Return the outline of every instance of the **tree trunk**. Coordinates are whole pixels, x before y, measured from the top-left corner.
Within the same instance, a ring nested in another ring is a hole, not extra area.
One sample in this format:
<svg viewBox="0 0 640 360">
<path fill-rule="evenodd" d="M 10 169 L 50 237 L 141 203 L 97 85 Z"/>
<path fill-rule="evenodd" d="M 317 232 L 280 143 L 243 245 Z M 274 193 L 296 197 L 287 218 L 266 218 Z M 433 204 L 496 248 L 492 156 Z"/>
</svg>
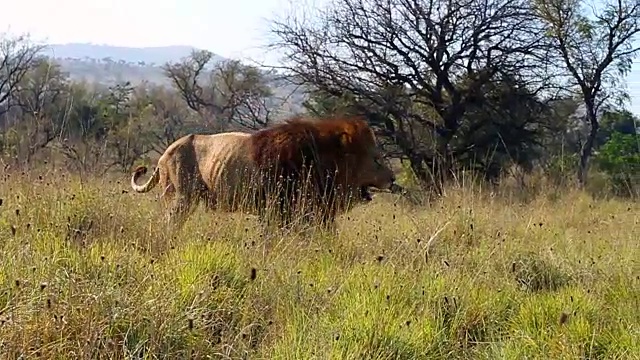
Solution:
<svg viewBox="0 0 640 360">
<path fill-rule="evenodd" d="M 588 173 L 590 162 L 590 160 L 595 142 L 596 137 L 599 129 L 599 125 L 594 107 L 592 104 L 587 104 L 587 115 L 590 125 L 590 131 L 586 141 L 582 147 L 579 161 L 578 172 L 578 186 L 583 189 L 587 182 Z"/>
<path fill-rule="evenodd" d="M 438 189 L 440 194 L 444 193 L 444 188 L 451 178 L 453 165 L 452 155 L 450 149 L 450 143 L 453 137 L 455 130 L 449 130 L 442 134 L 436 139 L 436 151 L 434 155 L 433 164 L 434 180 Z"/>
<path fill-rule="evenodd" d="M 430 177 L 425 167 L 424 159 L 422 155 L 418 154 L 410 154 L 409 157 L 410 167 L 420 183 L 426 183 Z"/>
</svg>

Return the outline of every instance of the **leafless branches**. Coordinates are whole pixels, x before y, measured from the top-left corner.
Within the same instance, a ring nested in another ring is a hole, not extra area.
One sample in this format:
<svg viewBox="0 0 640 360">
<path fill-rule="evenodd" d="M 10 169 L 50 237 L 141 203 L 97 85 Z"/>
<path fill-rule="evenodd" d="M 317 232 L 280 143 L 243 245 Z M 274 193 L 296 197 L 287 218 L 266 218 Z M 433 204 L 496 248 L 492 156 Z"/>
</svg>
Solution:
<svg viewBox="0 0 640 360">
<path fill-rule="evenodd" d="M 28 36 L 19 36 L 13 37 L 3 34 L 0 38 L 0 115 L 6 112 L 13 104 L 11 100 L 15 93 L 16 88 L 30 69 L 39 53 L 43 48 L 43 46 L 34 44 L 30 42 Z"/>
<path fill-rule="evenodd" d="M 415 165 L 426 161 L 433 165 L 433 160 L 439 156 L 441 164 L 455 151 L 450 146 L 462 123 L 462 119 L 470 108 L 483 102 L 487 85 L 510 78 L 535 93 L 552 86 L 546 71 L 548 50 L 542 28 L 534 16 L 528 1 L 522 0 L 334 0 L 328 7 L 318 11 L 312 22 L 295 15 L 273 22 L 272 33 L 277 38 L 272 47 L 283 53 L 285 67 L 296 81 L 337 97 L 352 94 L 362 106 L 361 110 L 391 116 L 395 121 L 379 120 L 389 135 Z"/>
<path fill-rule="evenodd" d="M 245 65 L 236 60 L 213 62 L 213 54 L 207 51 L 197 51 L 181 62 L 165 65 L 165 72 L 190 108 L 199 113 L 203 118 L 208 119 L 216 130 L 222 130 L 230 126 L 238 126 L 244 128 L 255 129 L 266 126 L 270 122 L 273 109 L 273 94 L 266 81 L 264 75 L 256 68 Z"/>
</svg>

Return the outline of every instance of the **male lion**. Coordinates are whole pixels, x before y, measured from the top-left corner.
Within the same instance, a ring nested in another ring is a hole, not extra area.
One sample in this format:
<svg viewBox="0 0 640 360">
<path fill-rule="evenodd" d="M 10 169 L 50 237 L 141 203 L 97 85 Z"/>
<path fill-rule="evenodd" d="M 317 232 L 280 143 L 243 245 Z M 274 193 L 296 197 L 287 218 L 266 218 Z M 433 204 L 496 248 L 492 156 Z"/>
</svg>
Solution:
<svg viewBox="0 0 640 360">
<path fill-rule="evenodd" d="M 204 201 L 210 210 L 257 212 L 263 221 L 271 200 L 276 200 L 275 208 L 280 225 L 289 225 L 294 218 L 310 221 L 314 218 L 324 225 L 332 227 L 337 213 L 350 210 L 355 203 L 372 200 L 368 188 L 397 189 L 393 172 L 384 162 L 372 130 L 364 119 L 348 119 L 336 118 L 312 121 L 307 119 L 295 118 L 251 134 L 234 132 L 211 135 L 188 135 L 171 144 L 159 160 L 152 176 L 145 185 L 137 185 L 136 180 L 147 171 L 146 167 L 138 167 L 132 175 L 131 185 L 136 192 L 147 192 L 159 182 L 164 190 L 161 197 L 165 203 L 172 199 L 167 220 L 180 228 L 199 201 Z"/>
</svg>

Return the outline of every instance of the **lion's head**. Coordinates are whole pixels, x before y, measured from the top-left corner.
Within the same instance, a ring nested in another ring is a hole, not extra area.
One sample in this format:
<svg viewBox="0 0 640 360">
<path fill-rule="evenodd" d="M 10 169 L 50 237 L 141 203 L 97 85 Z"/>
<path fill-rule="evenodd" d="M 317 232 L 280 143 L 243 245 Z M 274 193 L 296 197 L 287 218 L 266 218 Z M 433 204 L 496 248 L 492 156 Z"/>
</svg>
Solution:
<svg viewBox="0 0 640 360">
<path fill-rule="evenodd" d="M 342 127 L 342 131 L 336 133 L 340 135 L 341 150 L 344 155 L 346 165 L 344 169 L 338 169 L 347 175 L 347 185 L 358 187 L 360 199 L 369 202 L 372 198 L 369 188 L 374 187 L 380 189 L 391 189 L 395 183 L 395 175 L 377 145 L 377 141 L 373 132 L 366 121 L 362 119 L 338 120 L 334 126 Z"/>
<path fill-rule="evenodd" d="M 355 119 L 335 118 L 316 120 L 293 118 L 285 122 L 260 131 L 253 135 L 254 149 L 254 158 L 261 166 L 276 161 L 281 175 L 295 178 L 300 176 L 300 168 L 310 165 L 319 170 L 313 184 L 317 189 L 326 188 L 328 184 L 348 189 L 351 194 L 359 196 L 363 201 L 371 201 L 370 187 L 389 190 L 395 183 L 394 173 L 384 160 L 381 152 L 378 148 L 375 136 L 365 119 Z"/>
<path fill-rule="evenodd" d="M 277 186 L 276 194 L 280 199 L 280 212 L 284 219 L 296 210 L 297 206 L 310 200 L 315 214 L 326 224 L 331 223 L 338 212 L 347 211 L 358 202 L 369 202 L 372 198 L 368 188 L 391 189 L 395 183 L 395 177 L 393 172 L 383 159 L 372 130 L 364 119 L 349 119 L 335 118 L 314 120 L 301 118 L 294 118 L 251 134 L 251 157 L 262 175 L 262 186 L 270 187 L 284 178 L 286 186 Z"/>
</svg>

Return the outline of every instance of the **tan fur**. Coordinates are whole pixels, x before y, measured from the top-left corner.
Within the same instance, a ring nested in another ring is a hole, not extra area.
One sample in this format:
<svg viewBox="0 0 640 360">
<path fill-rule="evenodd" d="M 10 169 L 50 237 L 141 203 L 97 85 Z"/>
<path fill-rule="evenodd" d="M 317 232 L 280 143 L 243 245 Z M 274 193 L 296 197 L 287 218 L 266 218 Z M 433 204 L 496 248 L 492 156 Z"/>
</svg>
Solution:
<svg viewBox="0 0 640 360">
<path fill-rule="evenodd" d="M 244 190 L 251 186 L 250 175 L 252 165 L 248 151 L 250 135 L 246 133 L 235 132 L 210 135 L 189 134 L 179 139 L 169 146 L 161 157 L 150 179 L 143 185 L 137 185 L 138 178 L 146 172 L 146 167 L 138 167 L 133 173 L 131 180 L 132 188 L 138 192 L 146 192 L 152 189 L 155 185 L 160 184 L 162 191 L 161 200 L 168 209 L 167 221 L 179 228 L 200 202 L 204 201 L 209 209 L 217 208 L 229 211 L 237 211 L 242 200 L 237 197 L 249 194 Z"/>
</svg>

